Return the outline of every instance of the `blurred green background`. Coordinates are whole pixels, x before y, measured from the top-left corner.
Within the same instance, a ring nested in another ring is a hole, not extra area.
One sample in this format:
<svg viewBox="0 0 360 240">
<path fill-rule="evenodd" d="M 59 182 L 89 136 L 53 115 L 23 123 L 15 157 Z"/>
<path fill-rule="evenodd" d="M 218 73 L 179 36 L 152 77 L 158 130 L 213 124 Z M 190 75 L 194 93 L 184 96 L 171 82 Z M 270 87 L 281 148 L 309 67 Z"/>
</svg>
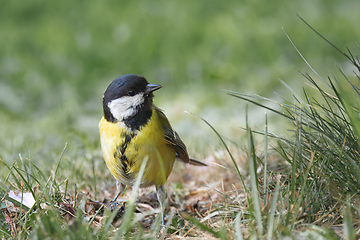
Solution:
<svg viewBox="0 0 360 240">
<path fill-rule="evenodd" d="M 283 27 L 305 57 L 324 78 L 336 72 L 336 63 L 348 71 L 346 60 L 308 28 L 295 14 L 298 14 L 333 43 L 343 49 L 347 46 L 352 50 L 360 39 L 359 23 L 360 19 L 358 0 L 337 1 L 333 0 L 275 1 L 254 0 L 248 1 L 103 1 L 91 0 L 85 1 L 0 1 L 0 90 L 0 158 L 8 164 L 21 156 L 52 165 L 67 142 L 69 150 L 68 162 L 79 164 L 95 159 L 101 164 L 102 159 L 98 138 L 98 122 L 102 115 L 101 97 L 108 84 L 118 76 L 131 73 L 145 76 L 149 82 L 164 85 L 155 95 L 155 103 L 164 110 L 175 128 L 188 146 L 190 153 L 200 158 L 207 155 L 211 149 L 217 149 L 218 139 L 205 124 L 183 111 L 189 111 L 204 117 L 225 136 L 238 140 L 241 133 L 240 127 L 244 127 L 246 103 L 228 96 L 220 89 L 224 89 L 251 94 L 259 94 L 271 98 L 280 99 L 275 93 L 291 98 L 291 92 L 284 87 L 278 79 L 283 80 L 296 91 L 300 93 L 305 81 L 298 71 L 311 72 L 285 36 Z M 250 115 L 254 126 L 263 129 L 264 109 L 250 108 Z M 270 128 L 286 131 L 274 121 L 270 123 Z"/>
</svg>

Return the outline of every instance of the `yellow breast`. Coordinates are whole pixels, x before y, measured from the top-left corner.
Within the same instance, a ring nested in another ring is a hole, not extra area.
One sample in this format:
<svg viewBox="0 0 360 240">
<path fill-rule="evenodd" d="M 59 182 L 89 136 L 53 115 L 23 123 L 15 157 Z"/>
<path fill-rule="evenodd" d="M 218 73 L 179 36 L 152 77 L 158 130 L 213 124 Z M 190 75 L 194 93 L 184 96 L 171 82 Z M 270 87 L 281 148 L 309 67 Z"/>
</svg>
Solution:
<svg viewBox="0 0 360 240">
<path fill-rule="evenodd" d="M 155 108 L 153 110 L 152 116 L 148 123 L 141 128 L 140 131 L 132 132 L 121 122 L 113 123 L 109 122 L 103 117 L 100 122 L 99 126 L 102 150 L 106 164 L 113 176 L 125 184 L 132 185 L 137 176 L 143 159 L 148 156 L 148 162 L 142 180 L 142 187 L 154 185 L 159 186 L 163 185 L 170 174 L 172 170 L 175 158 L 175 151 L 174 147 L 166 143 L 164 138 L 165 133 Z"/>
</svg>

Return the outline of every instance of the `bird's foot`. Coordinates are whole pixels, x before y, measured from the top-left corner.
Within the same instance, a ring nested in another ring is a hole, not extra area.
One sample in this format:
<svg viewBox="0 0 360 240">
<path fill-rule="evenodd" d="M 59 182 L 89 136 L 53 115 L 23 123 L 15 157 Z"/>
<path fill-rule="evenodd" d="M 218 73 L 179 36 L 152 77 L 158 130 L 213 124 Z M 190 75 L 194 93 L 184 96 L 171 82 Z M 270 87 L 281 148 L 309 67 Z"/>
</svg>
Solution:
<svg viewBox="0 0 360 240">
<path fill-rule="evenodd" d="M 109 209 L 111 212 L 116 211 L 117 211 L 117 213 L 113 220 L 113 224 L 114 223 L 120 219 L 124 213 L 125 209 L 124 204 L 120 206 L 120 204 L 118 202 L 114 201 L 110 201 L 110 202 L 105 205 L 104 204 L 105 209 Z"/>
</svg>

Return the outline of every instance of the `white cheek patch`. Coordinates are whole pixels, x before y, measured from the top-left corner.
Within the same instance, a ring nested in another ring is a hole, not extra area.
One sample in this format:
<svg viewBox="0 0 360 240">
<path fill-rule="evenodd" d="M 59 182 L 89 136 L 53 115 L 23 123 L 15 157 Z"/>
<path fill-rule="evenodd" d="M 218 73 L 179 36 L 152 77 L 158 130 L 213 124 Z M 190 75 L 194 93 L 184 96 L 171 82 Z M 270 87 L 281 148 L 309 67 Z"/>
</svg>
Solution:
<svg viewBox="0 0 360 240">
<path fill-rule="evenodd" d="M 144 97 L 142 92 L 141 94 L 137 94 L 133 96 L 126 96 L 113 100 L 107 104 L 113 116 L 118 120 L 122 120 L 128 117 L 135 115 L 137 111 L 136 107 L 144 102 Z"/>
</svg>

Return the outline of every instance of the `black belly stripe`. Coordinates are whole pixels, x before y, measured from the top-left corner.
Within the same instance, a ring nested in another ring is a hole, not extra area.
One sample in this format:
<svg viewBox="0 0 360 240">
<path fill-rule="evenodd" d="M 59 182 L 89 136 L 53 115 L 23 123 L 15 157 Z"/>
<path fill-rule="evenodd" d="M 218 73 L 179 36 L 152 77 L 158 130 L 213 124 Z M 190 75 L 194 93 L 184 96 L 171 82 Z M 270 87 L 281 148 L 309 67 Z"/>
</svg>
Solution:
<svg viewBox="0 0 360 240">
<path fill-rule="evenodd" d="M 121 154 L 119 151 L 115 151 L 114 156 L 115 159 L 120 160 L 121 164 L 120 163 L 121 169 L 121 174 L 124 178 L 131 179 L 131 166 L 126 156 Z"/>
<path fill-rule="evenodd" d="M 130 165 L 128 160 L 124 154 L 121 158 L 121 162 L 122 172 L 123 177 L 128 179 L 132 179 L 130 175 L 131 165 Z"/>
<path fill-rule="evenodd" d="M 124 155 L 127 147 L 128 145 L 131 141 L 136 135 L 135 131 L 130 133 L 122 133 L 120 137 L 124 139 L 124 141 L 121 146 L 119 146 L 118 150 L 120 151 L 121 155 Z"/>
<path fill-rule="evenodd" d="M 128 145 L 131 141 L 136 135 L 133 131 L 132 133 L 125 133 L 121 134 L 121 138 L 123 138 L 125 139 L 122 145 L 119 145 L 114 153 L 114 158 L 121 161 L 121 173 L 122 174 L 124 178 L 131 179 L 132 179 L 130 175 L 132 165 L 130 163 L 127 158 L 125 154 L 126 149 Z"/>
</svg>

